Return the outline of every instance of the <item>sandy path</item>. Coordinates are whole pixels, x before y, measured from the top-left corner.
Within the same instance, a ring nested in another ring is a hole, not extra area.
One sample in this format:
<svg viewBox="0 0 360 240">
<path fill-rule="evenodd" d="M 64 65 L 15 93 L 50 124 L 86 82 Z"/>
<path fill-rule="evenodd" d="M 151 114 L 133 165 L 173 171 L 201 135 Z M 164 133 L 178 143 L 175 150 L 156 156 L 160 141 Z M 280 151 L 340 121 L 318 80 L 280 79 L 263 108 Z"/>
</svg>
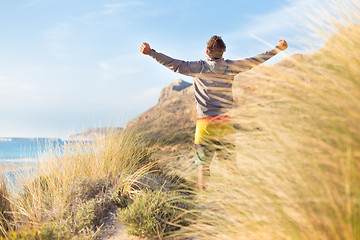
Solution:
<svg viewBox="0 0 360 240">
<path fill-rule="evenodd" d="M 139 238 L 133 237 L 128 235 L 126 231 L 126 228 L 122 225 L 120 223 L 116 223 L 114 227 L 115 227 L 114 232 L 113 232 L 102 238 L 104 240 L 139 240 Z"/>
<path fill-rule="evenodd" d="M 140 238 L 134 237 L 129 235 L 126 231 L 126 227 L 120 223 L 120 221 L 115 217 L 110 218 L 101 229 L 99 233 L 99 235 L 97 235 L 95 239 L 104 240 L 140 240 Z"/>
</svg>

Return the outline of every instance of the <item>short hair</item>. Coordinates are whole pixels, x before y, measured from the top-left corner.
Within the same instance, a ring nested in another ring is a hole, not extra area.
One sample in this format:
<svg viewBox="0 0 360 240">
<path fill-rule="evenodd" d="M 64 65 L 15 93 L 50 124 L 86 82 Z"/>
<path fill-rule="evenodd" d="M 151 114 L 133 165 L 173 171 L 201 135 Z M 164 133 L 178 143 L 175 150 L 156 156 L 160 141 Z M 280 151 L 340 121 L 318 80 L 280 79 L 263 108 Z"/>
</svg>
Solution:
<svg viewBox="0 0 360 240">
<path fill-rule="evenodd" d="M 226 46 L 221 37 L 216 35 L 215 35 L 210 38 L 210 39 L 207 43 L 207 49 L 212 50 L 221 50 L 225 51 L 226 50 Z"/>
</svg>

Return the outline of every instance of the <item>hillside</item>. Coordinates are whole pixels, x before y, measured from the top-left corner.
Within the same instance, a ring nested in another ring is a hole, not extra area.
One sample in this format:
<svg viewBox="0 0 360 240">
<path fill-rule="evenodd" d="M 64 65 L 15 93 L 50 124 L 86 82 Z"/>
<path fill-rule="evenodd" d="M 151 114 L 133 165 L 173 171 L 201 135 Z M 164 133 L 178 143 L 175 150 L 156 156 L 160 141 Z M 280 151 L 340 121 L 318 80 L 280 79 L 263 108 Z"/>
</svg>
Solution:
<svg viewBox="0 0 360 240">
<path fill-rule="evenodd" d="M 126 128 L 136 128 L 139 130 L 155 139 L 160 139 L 171 142 L 178 141 L 182 142 L 185 141 L 191 141 L 194 128 L 196 114 L 196 110 L 194 96 L 194 90 L 193 85 L 182 80 L 175 81 L 163 89 L 160 94 L 158 104 L 132 120 L 127 124 Z"/>
<path fill-rule="evenodd" d="M 112 127 L 110 128 L 88 128 L 84 129 L 81 133 L 70 135 L 69 138 L 70 141 L 91 141 L 104 138 L 110 134 L 117 131 L 121 131 L 123 129 L 119 127 Z"/>
</svg>

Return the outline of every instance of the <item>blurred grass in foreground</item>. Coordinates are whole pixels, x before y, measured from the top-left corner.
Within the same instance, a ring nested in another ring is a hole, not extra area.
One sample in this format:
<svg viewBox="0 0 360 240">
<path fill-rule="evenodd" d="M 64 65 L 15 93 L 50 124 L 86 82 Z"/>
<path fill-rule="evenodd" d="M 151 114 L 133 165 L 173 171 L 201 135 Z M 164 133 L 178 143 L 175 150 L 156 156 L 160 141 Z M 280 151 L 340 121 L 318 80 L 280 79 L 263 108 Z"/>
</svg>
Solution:
<svg viewBox="0 0 360 240">
<path fill-rule="evenodd" d="M 202 213 L 202 217 L 182 232 L 186 236 L 195 236 L 200 239 L 360 239 L 360 25 L 360 5 L 358 1 L 347 1 L 352 7 L 347 9 L 341 0 L 335 9 L 340 17 L 321 19 L 324 15 L 312 18 L 316 21 L 328 21 L 331 27 L 336 26 L 339 32 L 327 42 L 324 48 L 312 55 L 307 56 L 295 55 L 274 66 L 264 66 L 242 74 L 236 79 L 234 95 L 241 96 L 240 105 L 234 112 L 234 122 L 242 127 L 237 133 L 237 163 L 214 162 L 211 167 L 212 175 L 209 190 L 202 196 L 201 201 L 207 210 Z M 325 5 L 332 1 L 324 1 Z M 323 24 L 317 22 L 318 27 Z"/>
</svg>

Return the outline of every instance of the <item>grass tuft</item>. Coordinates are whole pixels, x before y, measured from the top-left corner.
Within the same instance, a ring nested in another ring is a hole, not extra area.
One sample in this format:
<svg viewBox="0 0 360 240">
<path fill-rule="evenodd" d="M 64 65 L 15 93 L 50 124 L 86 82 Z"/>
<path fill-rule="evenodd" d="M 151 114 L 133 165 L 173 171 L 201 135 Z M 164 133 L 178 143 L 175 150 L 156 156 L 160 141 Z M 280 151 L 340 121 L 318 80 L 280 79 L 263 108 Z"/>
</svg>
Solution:
<svg viewBox="0 0 360 240">
<path fill-rule="evenodd" d="M 186 201 L 184 196 L 173 192 L 153 191 L 147 190 L 135 195 L 132 199 L 132 203 L 125 209 L 121 211 L 119 215 L 121 220 L 128 228 L 129 234 L 140 237 L 156 237 L 161 239 L 172 234 L 183 226 L 187 226 L 189 224 L 188 219 L 188 213 L 187 211 L 190 207 L 189 202 Z"/>
</svg>

